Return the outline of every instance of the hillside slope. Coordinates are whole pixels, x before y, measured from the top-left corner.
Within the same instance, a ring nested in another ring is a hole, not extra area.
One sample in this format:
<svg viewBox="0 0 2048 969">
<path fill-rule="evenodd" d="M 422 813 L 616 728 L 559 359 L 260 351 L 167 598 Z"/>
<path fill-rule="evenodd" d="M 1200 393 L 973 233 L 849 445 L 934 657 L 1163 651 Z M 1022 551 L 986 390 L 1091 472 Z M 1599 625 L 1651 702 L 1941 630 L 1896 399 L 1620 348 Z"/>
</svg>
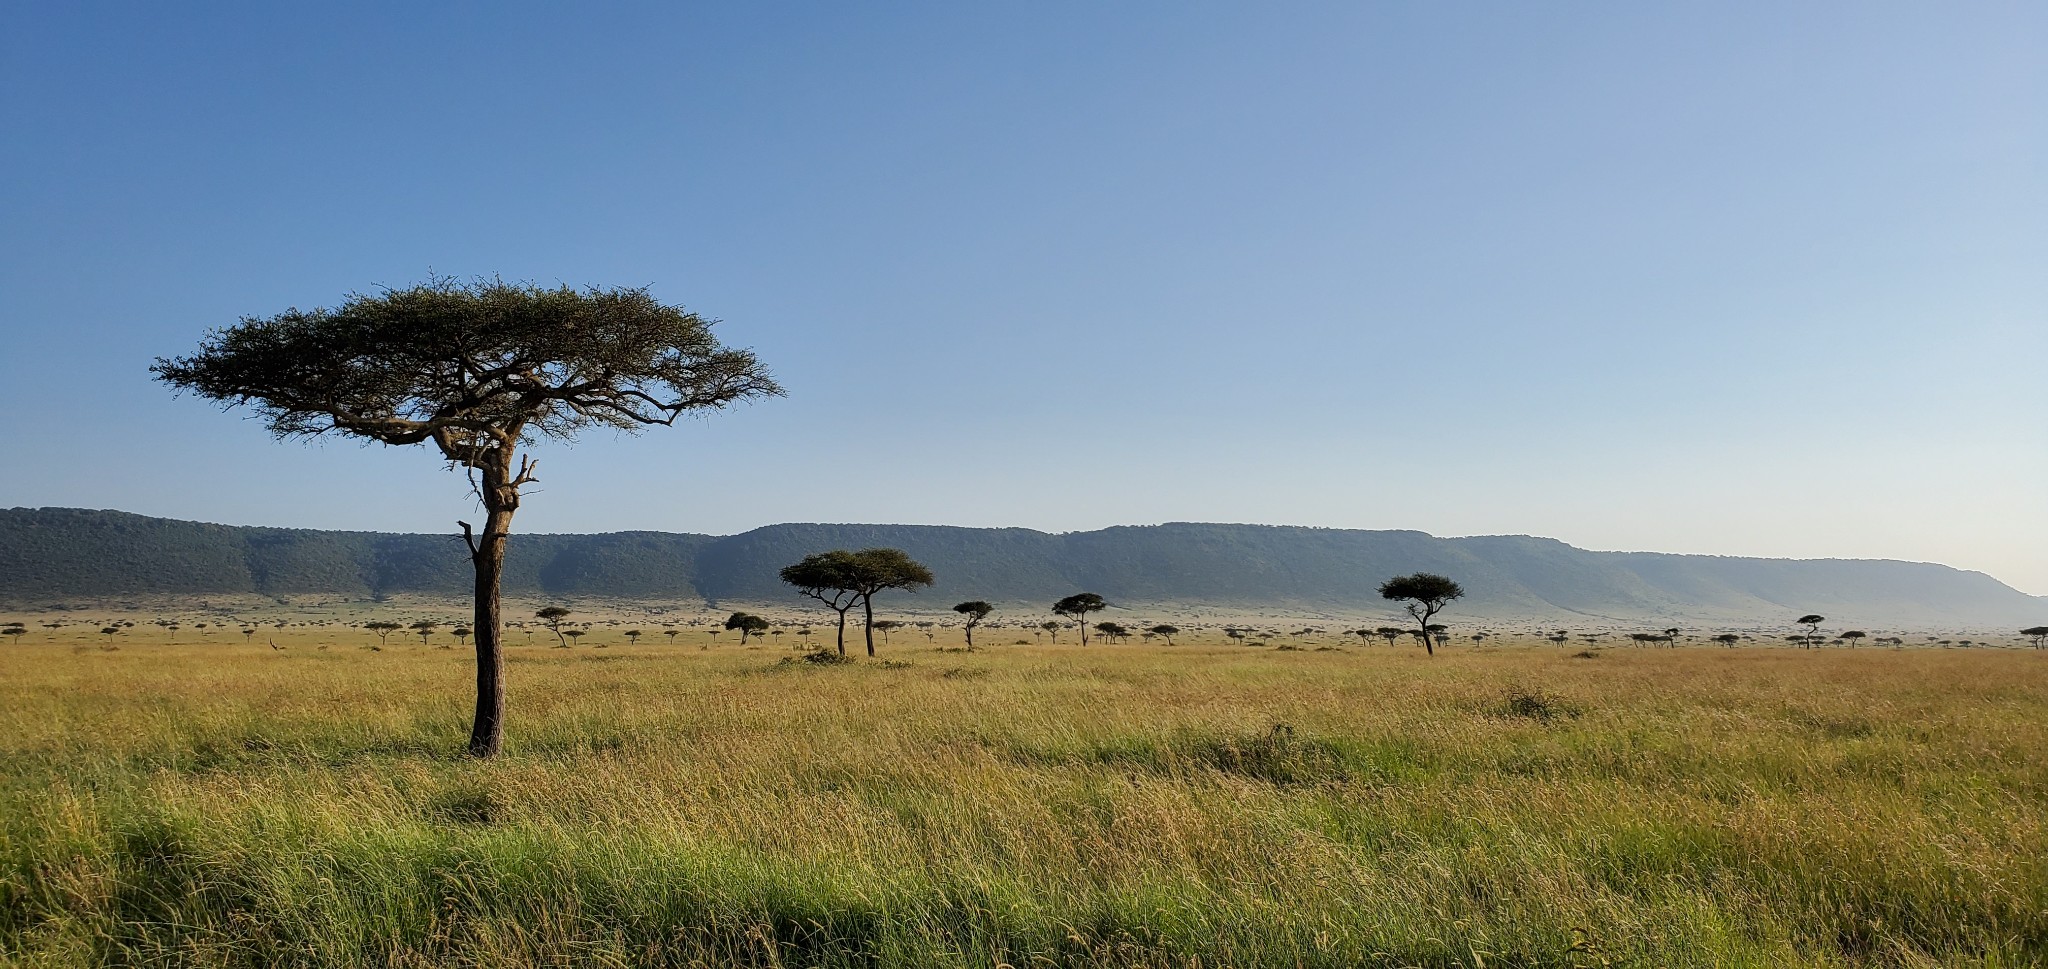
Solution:
<svg viewBox="0 0 2048 969">
<path fill-rule="evenodd" d="M 1794 560 L 1582 550 L 1545 537 L 1495 536 L 1441 539 L 1416 531 L 1370 531 L 1280 526 L 1175 523 L 1058 534 L 1015 528 L 839 524 L 779 524 L 725 537 L 651 532 L 515 536 L 508 554 L 505 591 L 511 595 L 755 602 L 790 599 L 776 571 L 808 553 L 834 548 L 898 546 L 931 567 L 940 581 L 932 590 L 898 600 L 906 608 L 938 609 L 968 597 L 1036 607 L 1076 590 L 1095 591 L 1116 602 L 1383 612 L 1374 588 L 1387 576 L 1430 570 L 1457 577 L 1471 593 L 1457 611 L 1474 616 L 1782 622 L 1788 613 L 1816 611 L 1863 624 L 2007 626 L 2048 621 L 2048 603 L 1983 575 L 1933 564 L 1875 560 Z M 152 518 L 119 512 L 53 508 L 0 510 L 0 601 L 26 606 L 63 598 L 177 594 L 465 595 L 470 584 L 458 537 L 225 526 Z"/>
</svg>

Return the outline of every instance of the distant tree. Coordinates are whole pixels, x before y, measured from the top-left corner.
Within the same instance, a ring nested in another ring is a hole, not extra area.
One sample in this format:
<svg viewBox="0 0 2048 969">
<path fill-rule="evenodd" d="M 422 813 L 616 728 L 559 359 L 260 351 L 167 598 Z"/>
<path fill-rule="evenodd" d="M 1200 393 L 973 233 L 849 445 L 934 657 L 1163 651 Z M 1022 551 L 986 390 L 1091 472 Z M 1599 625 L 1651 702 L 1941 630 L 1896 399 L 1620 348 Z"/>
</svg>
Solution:
<svg viewBox="0 0 2048 969">
<path fill-rule="evenodd" d="M 1868 635 L 1865 631 L 1857 630 L 1849 630 L 1841 633 L 1838 638 L 1844 641 L 1851 647 L 1859 645 L 1861 640 L 1865 639 Z"/>
<path fill-rule="evenodd" d="M 451 630 L 451 635 L 458 639 L 458 644 L 466 646 L 468 637 L 472 634 L 472 630 L 465 626 L 458 626 Z"/>
<path fill-rule="evenodd" d="M 642 635 L 642 631 L 637 629 L 624 630 L 623 634 L 629 641 L 629 645 L 637 645 L 638 638 Z"/>
<path fill-rule="evenodd" d="M 1547 641 L 1551 642 L 1558 645 L 1562 645 L 1569 641 L 1570 635 L 1567 630 L 1558 630 L 1553 634 L 1546 637 Z"/>
<path fill-rule="evenodd" d="M 1118 642 L 1129 635 L 1128 628 L 1118 623 L 1105 621 L 1095 625 L 1095 629 L 1106 639 L 1112 642 Z"/>
<path fill-rule="evenodd" d="M 1824 616 L 1816 614 L 1807 614 L 1795 620 L 1795 624 L 1808 627 L 1804 644 L 1808 648 L 1813 648 L 1819 641 L 1818 628 L 1821 623 L 1826 621 Z"/>
<path fill-rule="evenodd" d="M 579 629 L 567 629 L 561 634 L 572 640 L 580 641 L 581 638 L 586 635 L 586 631 Z"/>
<path fill-rule="evenodd" d="M 228 406 L 252 405 L 278 439 L 335 433 L 395 445 L 433 444 L 450 465 L 467 469 L 486 516 L 481 534 L 460 522 L 473 568 L 478 695 L 468 750 L 474 757 L 494 756 L 502 745 L 503 679 L 499 605 L 506 540 L 524 488 L 536 481 L 533 460 L 519 448 L 541 437 L 567 441 L 594 427 L 629 432 L 781 391 L 751 353 L 722 347 L 711 335 L 711 321 L 654 299 L 643 289 L 545 289 L 484 279 L 467 285 L 435 279 L 406 289 L 348 296 L 337 309 L 291 310 L 268 319 L 252 317 L 212 333 L 193 356 L 157 360 L 151 369 L 162 382 Z"/>
<path fill-rule="evenodd" d="M 734 612 L 724 623 L 724 629 L 738 631 L 741 636 L 741 644 L 743 647 L 749 637 L 766 631 L 771 626 L 764 618 L 744 612 Z"/>
<path fill-rule="evenodd" d="M 1406 611 L 1418 622 L 1418 627 L 1424 631 L 1423 640 L 1428 654 L 1433 655 L 1432 637 L 1427 635 L 1430 619 L 1443 609 L 1446 604 L 1463 596 L 1464 592 L 1458 583 L 1447 577 L 1431 573 L 1419 573 L 1389 579 L 1379 587 L 1379 593 L 1384 600 L 1404 602 Z"/>
<path fill-rule="evenodd" d="M 365 629 L 373 632 L 378 636 L 380 644 L 387 642 L 389 633 L 403 629 L 402 625 L 396 622 L 388 621 L 374 621 L 363 624 Z"/>
<path fill-rule="evenodd" d="M 1078 593 L 1063 598 L 1054 604 L 1052 610 L 1054 614 L 1074 619 L 1080 632 L 1082 646 L 1087 646 L 1087 614 L 1106 608 L 1107 604 L 1100 595 L 1092 593 Z"/>
<path fill-rule="evenodd" d="M 664 629 L 664 634 L 669 640 L 673 647 L 676 638 L 679 634 L 680 630 L 672 626 Z"/>
<path fill-rule="evenodd" d="M 562 626 L 564 620 L 572 614 L 571 610 L 558 606 L 549 606 L 536 611 L 535 616 L 543 622 L 558 639 L 558 648 L 568 648 L 568 644 L 564 636 Z"/>
<path fill-rule="evenodd" d="M 26 632 L 26 628 L 24 624 L 19 622 L 8 623 L 5 627 L 0 627 L 0 635 L 4 635 L 13 637 L 17 646 Z"/>
<path fill-rule="evenodd" d="M 241 631 L 245 638 L 245 643 L 252 642 L 254 633 L 256 630 L 252 627 L 244 627 Z"/>
<path fill-rule="evenodd" d="M 1161 624 L 1150 627 L 1148 631 L 1153 634 L 1164 638 L 1169 646 L 1174 646 L 1173 637 L 1182 631 L 1177 627 L 1167 624 Z"/>
<path fill-rule="evenodd" d="M 876 625 L 873 609 L 873 595 L 892 589 L 910 591 L 931 586 L 935 580 L 930 570 L 901 550 L 892 548 L 869 548 L 853 553 L 856 565 L 855 575 L 864 613 L 864 638 L 868 656 L 875 656 L 873 636 Z"/>
<path fill-rule="evenodd" d="M 893 620 L 876 620 L 869 624 L 871 628 L 882 633 L 884 638 L 884 644 L 888 645 L 891 641 L 889 635 L 893 630 L 904 627 L 904 622 Z"/>
<path fill-rule="evenodd" d="M 100 631 L 103 636 L 106 637 L 108 642 L 111 642 L 112 637 L 121 632 L 122 628 L 117 625 L 110 625 L 102 627 Z"/>
<path fill-rule="evenodd" d="M 952 610 L 962 615 L 965 620 L 963 629 L 967 646 L 973 647 L 973 630 L 995 610 L 989 602 L 978 600 L 970 600 L 955 605 Z"/>
<path fill-rule="evenodd" d="M 2048 645 L 2048 625 L 2025 628 L 2021 630 L 2021 635 L 2028 637 L 2036 649 L 2043 649 L 2044 645 Z"/>
<path fill-rule="evenodd" d="M 409 628 L 416 632 L 421 638 L 423 646 L 427 644 L 429 635 L 441 624 L 433 620 L 420 620 L 411 624 Z"/>
<path fill-rule="evenodd" d="M 1053 644 L 1057 645 L 1057 635 L 1062 626 L 1060 622 L 1048 620 L 1040 623 L 1038 629 L 1049 635 Z"/>
<path fill-rule="evenodd" d="M 1395 642 L 1405 631 L 1396 627 L 1384 627 L 1378 627 L 1374 630 L 1375 634 L 1386 640 L 1388 645 L 1392 646 Z"/>
<path fill-rule="evenodd" d="M 799 595 L 817 600 L 837 613 L 837 650 L 839 655 L 845 656 L 845 631 L 847 612 L 861 602 L 862 566 L 857 554 L 843 549 L 808 555 L 801 561 L 780 570 L 780 579 L 796 588 Z"/>
<path fill-rule="evenodd" d="M 1723 646 L 1732 648 L 1741 638 L 1737 635 L 1732 633 L 1724 633 L 1713 637 L 1713 641 L 1722 644 Z"/>
</svg>

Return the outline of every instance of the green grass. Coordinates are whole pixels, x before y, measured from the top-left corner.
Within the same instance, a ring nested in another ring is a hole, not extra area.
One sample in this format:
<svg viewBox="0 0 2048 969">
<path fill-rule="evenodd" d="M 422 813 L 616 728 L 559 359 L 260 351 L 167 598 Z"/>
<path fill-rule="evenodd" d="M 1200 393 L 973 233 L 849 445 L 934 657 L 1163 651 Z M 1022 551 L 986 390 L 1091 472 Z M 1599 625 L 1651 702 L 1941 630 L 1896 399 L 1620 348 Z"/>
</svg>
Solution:
<svg viewBox="0 0 2048 969">
<path fill-rule="evenodd" d="M 119 651 L 29 643 L 0 649 L 0 962 L 9 965 L 391 966 L 668 965 L 837 966 L 2024 966 L 2048 964 L 2048 660 L 2030 651 L 1605 650 L 1591 663 L 1553 647 L 1277 651 L 1218 646 L 884 650 L 893 665 L 784 663 L 777 649 L 512 649 L 507 756 L 488 764 L 462 759 L 470 669 L 466 653 L 396 645 L 376 654 L 306 631 L 289 646 L 123 644 Z"/>
</svg>

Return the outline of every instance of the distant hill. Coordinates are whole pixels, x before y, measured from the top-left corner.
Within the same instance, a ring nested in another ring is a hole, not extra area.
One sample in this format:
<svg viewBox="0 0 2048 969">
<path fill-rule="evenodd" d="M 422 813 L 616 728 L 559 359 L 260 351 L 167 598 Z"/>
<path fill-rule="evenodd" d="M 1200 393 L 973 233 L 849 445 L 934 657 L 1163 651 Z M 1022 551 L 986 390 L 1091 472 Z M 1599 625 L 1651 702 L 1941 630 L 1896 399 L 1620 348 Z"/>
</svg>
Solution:
<svg viewBox="0 0 2048 969">
<path fill-rule="evenodd" d="M 1456 577 L 1470 593 L 1456 612 L 1496 618 L 1783 622 L 1789 613 L 1818 612 L 1861 625 L 2003 627 L 2048 622 L 2048 600 L 2024 594 L 1982 574 L 1933 564 L 1877 560 L 1794 560 L 1582 550 L 1552 539 L 1519 535 L 1440 539 L 1416 531 L 1372 531 L 1253 525 L 1174 523 L 1052 535 L 1027 529 L 897 525 L 781 524 L 726 537 L 652 532 L 581 535 L 514 535 L 504 585 L 509 595 L 766 602 L 792 599 L 775 573 L 807 553 L 835 548 L 898 546 L 933 568 L 938 586 L 901 603 L 936 610 L 966 597 L 1040 606 L 1072 591 L 1089 590 L 1121 603 L 1384 612 L 1375 587 L 1392 574 L 1432 570 Z M 113 511 L 20 508 L 0 511 L 0 601 L 24 608 L 62 599 L 141 595 L 467 595 L 471 581 L 458 536 L 237 527 L 152 518 Z"/>
</svg>

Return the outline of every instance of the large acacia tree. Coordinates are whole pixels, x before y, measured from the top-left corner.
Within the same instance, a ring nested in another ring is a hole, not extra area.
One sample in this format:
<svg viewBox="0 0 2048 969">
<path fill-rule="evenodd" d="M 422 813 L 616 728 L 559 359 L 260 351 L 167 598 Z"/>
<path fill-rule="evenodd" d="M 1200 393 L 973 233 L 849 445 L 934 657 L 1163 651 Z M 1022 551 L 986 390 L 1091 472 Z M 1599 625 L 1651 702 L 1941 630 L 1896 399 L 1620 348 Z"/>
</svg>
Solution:
<svg viewBox="0 0 2048 969">
<path fill-rule="evenodd" d="M 451 467 L 465 470 L 485 513 L 482 531 L 459 521 L 474 569 L 477 696 L 469 753 L 494 756 L 501 748 L 503 724 L 500 588 L 505 546 L 523 488 L 537 481 L 534 460 L 520 448 L 542 438 L 568 440 L 593 427 L 629 432 L 672 423 L 682 415 L 782 392 L 751 352 L 724 347 L 712 336 L 713 321 L 656 300 L 644 289 L 546 289 L 494 280 L 433 280 L 407 288 L 346 296 L 340 306 L 249 318 L 209 334 L 191 356 L 158 359 L 151 369 L 163 382 L 225 405 L 251 407 L 280 440 L 337 434 L 395 445 L 432 444 Z"/>
</svg>

